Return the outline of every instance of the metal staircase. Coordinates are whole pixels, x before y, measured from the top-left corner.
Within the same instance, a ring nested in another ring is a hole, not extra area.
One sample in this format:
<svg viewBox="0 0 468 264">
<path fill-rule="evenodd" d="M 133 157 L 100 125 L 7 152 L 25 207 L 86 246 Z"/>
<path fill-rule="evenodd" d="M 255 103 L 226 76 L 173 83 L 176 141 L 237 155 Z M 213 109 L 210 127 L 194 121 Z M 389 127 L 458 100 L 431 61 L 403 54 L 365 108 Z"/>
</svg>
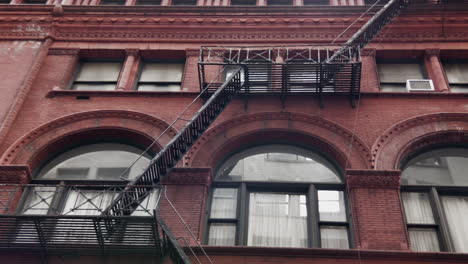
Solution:
<svg viewBox="0 0 468 264">
<path fill-rule="evenodd" d="M 176 165 L 189 149 L 208 128 L 217 117 L 237 94 L 271 93 L 283 96 L 290 94 L 318 93 L 320 98 L 325 94 L 343 94 L 350 95 L 353 103 L 355 97 L 359 94 L 360 72 L 359 51 L 375 37 L 381 29 L 405 8 L 409 4 L 410 0 L 391 0 L 343 46 L 329 47 L 312 46 L 302 47 L 272 47 L 268 48 L 260 47 L 249 48 L 243 47 L 202 47 L 200 54 L 199 71 L 201 91 L 207 100 L 201 108 L 175 137 L 159 152 L 145 171 L 131 183 L 112 203 L 104 212 L 103 216 L 130 216 L 142 201 L 150 194 L 153 185 L 158 184 Z M 178 263 L 190 263 L 188 258 L 175 240 L 167 238 L 165 243 L 171 247 L 176 248 L 173 258 Z M 110 220 L 105 224 L 108 232 L 119 229 L 120 223 L 115 220 Z M 215 70 L 221 70 L 226 73 L 221 76 L 210 76 Z M 164 232 L 169 233 L 166 224 L 160 223 Z M 215 69 L 210 72 L 209 67 Z"/>
</svg>

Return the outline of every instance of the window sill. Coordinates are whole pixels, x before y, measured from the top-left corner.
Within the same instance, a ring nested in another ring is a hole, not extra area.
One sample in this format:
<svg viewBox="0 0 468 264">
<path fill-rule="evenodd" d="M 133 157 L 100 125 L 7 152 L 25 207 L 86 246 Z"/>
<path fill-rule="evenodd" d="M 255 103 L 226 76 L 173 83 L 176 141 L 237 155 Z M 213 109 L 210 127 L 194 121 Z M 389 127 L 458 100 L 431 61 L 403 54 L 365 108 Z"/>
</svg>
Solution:
<svg viewBox="0 0 468 264">
<path fill-rule="evenodd" d="M 121 91 L 117 90 L 111 91 L 87 91 L 65 90 L 53 90 L 46 93 L 46 98 L 63 97 L 77 97 L 77 99 L 88 99 L 91 97 L 143 97 L 166 96 L 195 96 L 199 95 L 199 92 L 179 91 L 175 92 L 165 91 Z"/>
<path fill-rule="evenodd" d="M 363 92 L 359 93 L 363 96 L 372 97 L 435 97 L 444 98 L 463 97 L 468 97 L 468 93 L 461 93 L 441 92 L 437 91 L 433 92 L 384 92 L 380 91 L 378 92 Z"/>
<path fill-rule="evenodd" d="M 204 250 L 211 256 L 222 255 L 226 256 L 231 254 L 233 257 L 240 256 L 256 256 L 279 257 L 289 257 L 293 256 L 298 258 L 307 257 L 341 259 L 355 259 L 360 258 L 370 260 L 380 260 L 384 259 L 389 260 L 420 260 L 424 261 L 428 260 L 432 261 L 449 262 L 453 262 L 466 261 L 468 254 L 464 253 L 446 252 L 421 252 L 386 250 L 364 250 L 350 249 L 346 250 L 342 249 L 303 248 L 279 248 L 236 246 L 209 246 L 205 245 Z"/>
</svg>

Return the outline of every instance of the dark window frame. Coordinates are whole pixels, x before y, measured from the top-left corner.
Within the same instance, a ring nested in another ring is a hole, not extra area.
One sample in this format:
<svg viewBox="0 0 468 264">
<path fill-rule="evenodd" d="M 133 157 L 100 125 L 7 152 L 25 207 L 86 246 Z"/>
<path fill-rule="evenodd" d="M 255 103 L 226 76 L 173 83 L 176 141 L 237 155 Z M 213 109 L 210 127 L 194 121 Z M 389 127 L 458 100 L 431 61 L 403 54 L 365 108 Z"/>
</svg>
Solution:
<svg viewBox="0 0 468 264">
<path fill-rule="evenodd" d="M 321 241 L 320 226 L 342 226 L 347 228 L 348 241 L 348 245 L 350 249 L 354 247 L 354 239 L 352 230 L 351 211 L 344 183 L 310 183 L 278 182 L 213 182 L 208 197 L 209 197 L 206 209 L 205 225 L 206 227 L 203 236 L 204 244 L 208 244 L 210 224 L 215 223 L 236 223 L 235 245 L 247 246 L 248 232 L 249 201 L 250 193 L 257 192 L 285 194 L 300 194 L 306 196 L 307 216 L 307 248 L 321 248 Z M 319 215 L 318 191 L 326 191 L 324 190 L 337 191 L 342 191 L 344 194 L 344 204 L 346 212 L 346 222 L 336 221 L 321 221 Z M 236 219 L 222 219 L 210 218 L 214 190 L 217 188 L 237 188 L 237 198 Z"/>
<path fill-rule="evenodd" d="M 376 59 L 377 73 L 377 74 L 379 78 L 379 90 L 382 91 L 382 85 L 388 85 L 403 86 L 403 88 L 406 88 L 406 82 L 383 82 L 380 78 L 378 68 L 379 68 L 379 64 L 415 64 L 419 65 L 419 68 L 422 74 L 422 79 L 427 79 L 428 77 L 428 73 L 424 63 L 424 59 Z"/>
<path fill-rule="evenodd" d="M 125 61 L 121 59 L 93 59 L 84 58 L 80 59 L 76 68 L 75 69 L 72 80 L 69 87 L 69 90 L 77 90 L 73 87 L 77 84 L 97 85 L 98 86 L 100 85 L 115 84 L 115 86 L 114 91 L 118 88 L 117 86 L 121 76 L 123 70 L 125 65 Z M 82 68 L 84 63 L 108 63 L 106 62 L 113 63 L 120 63 L 121 65 L 119 72 L 119 74 L 116 81 L 77 81 L 78 75 L 80 72 Z M 88 90 L 91 91 L 106 91 L 104 90 Z M 87 91 L 85 90 L 78 90 L 81 91 Z"/>
<path fill-rule="evenodd" d="M 133 90 L 139 91 L 138 90 L 139 85 L 145 84 L 150 85 L 178 85 L 180 86 L 180 90 L 182 90 L 182 84 L 184 79 L 185 73 L 185 71 L 186 61 L 182 59 L 167 60 L 149 59 L 142 59 L 139 66 L 138 73 L 136 80 L 135 85 Z M 141 78 L 145 64 L 153 64 L 151 63 L 158 64 L 181 64 L 183 65 L 182 70 L 181 80 L 177 82 L 157 81 L 141 81 Z"/>
</svg>

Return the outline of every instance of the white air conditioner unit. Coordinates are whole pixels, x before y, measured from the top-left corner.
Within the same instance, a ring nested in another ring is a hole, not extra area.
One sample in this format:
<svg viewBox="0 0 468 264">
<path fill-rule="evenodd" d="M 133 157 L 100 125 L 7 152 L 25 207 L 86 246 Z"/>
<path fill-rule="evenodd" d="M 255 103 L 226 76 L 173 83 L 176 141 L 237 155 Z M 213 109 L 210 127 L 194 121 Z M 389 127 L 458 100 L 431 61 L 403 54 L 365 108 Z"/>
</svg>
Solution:
<svg viewBox="0 0 468 264">
<path fill-rule="evenodd" d="M 408 79 L 406 83 L 406 88 L 408 92 L 428 92 L 436 90 L 434 88 L 434 86 L 432 80 L 428 79 Z"/>
</svg>

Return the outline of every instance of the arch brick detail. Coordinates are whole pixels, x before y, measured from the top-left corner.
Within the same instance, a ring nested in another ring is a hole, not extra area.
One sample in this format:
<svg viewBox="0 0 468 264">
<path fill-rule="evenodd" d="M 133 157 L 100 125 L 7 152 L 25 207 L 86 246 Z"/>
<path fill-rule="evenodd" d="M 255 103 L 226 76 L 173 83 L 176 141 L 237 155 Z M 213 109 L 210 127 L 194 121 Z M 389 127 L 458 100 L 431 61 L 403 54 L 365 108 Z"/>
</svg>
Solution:
<svg viewBox="0 0 468 264">
<path fill-rule="evenodd" d="M 376 169 L 383 170 L 388 170 L 399 169 L 402 160 L 419 149 L 432 145 L 441 144 L 445 144 L 461 142 L 468 142 L 468 114 L 464 113 L 437 113 L 414 117 L 403 121 L 395 125 L 383 133 L 375 142 L 372 147 L 372 157 L 371 166 Z"/>
<path fill-rule="evenodd" d="M 233 152 L 250 144 L 257 144 L 263 140 L 268 141 L 283 140 L 288 142 L 299 143 L 304 143 L 308 146 L 317 147 L 334 159 L 343 168 L 369 168 L 370 151 L 367 145 L 349 130 L 333 122 L 320 117 L 300 113 L 282 112 L 263 112 L 237 117 L 226 121 L 210 129 L 202 136 L 185 156 L 184 161 L 184 166 L 205 167 L 213 167 L 228 155 Z M 346 155 L 349 150 L 349 160 L 347 160 Z"/>
<path fill-rule="evenodd" d="M 167 123 L 155 117 L 145 114 L 131 111 L 109 110 L 101 110 L 99 111 L 81 112 L 56 119 L 41 126 L 31 131 L 19 139 L 9 147 L 0 160 L 0 165 L 22 164 L 29 165 L 32 169 L 36 164 L 39 154 L 59 141 L 66 141 L 69 136 L 92 131 L 124 131 L 136 135 L 141 138 L 145 138 L 145 142 L 150 142 L 170 126 Z M 169 141 L 177 132 L 171 127 L 155 144 L 158 149 Z"/>
</svg>

